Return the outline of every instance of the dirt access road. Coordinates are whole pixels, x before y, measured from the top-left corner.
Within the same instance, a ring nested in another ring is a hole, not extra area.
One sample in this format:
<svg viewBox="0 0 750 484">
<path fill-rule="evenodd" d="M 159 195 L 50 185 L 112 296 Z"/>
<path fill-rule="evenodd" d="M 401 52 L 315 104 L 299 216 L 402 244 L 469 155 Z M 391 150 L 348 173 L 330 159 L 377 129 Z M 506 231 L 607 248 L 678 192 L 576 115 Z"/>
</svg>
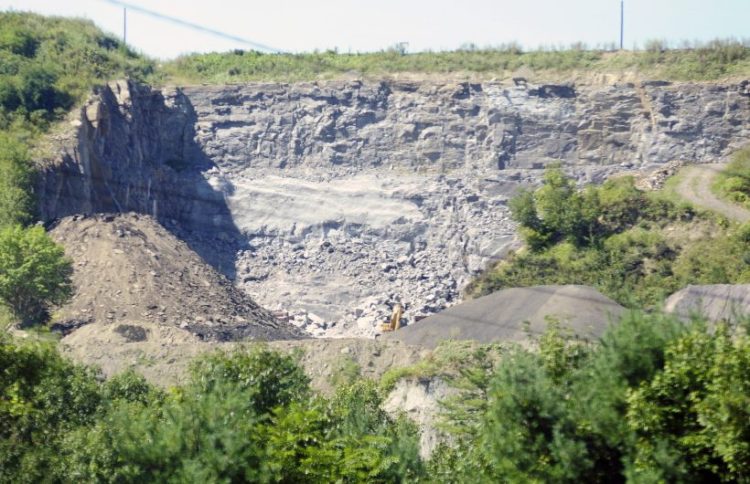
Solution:
<svg viewBox="0 0 750 484">
<path fill-rule="evenodd" d="M 677 186 L 676 190 L 679 195 L 699 207 L 711 210 L 721 214 L 732 220 L 742 223 L 750 221 L 750 212 L 740 206 L 718 198 L 711 190 L 711 186 L 717 174 L 725 168 L 726 164 L 703 164 L 687 166 L 681 172 L 683 178 Z"/>
</svg>

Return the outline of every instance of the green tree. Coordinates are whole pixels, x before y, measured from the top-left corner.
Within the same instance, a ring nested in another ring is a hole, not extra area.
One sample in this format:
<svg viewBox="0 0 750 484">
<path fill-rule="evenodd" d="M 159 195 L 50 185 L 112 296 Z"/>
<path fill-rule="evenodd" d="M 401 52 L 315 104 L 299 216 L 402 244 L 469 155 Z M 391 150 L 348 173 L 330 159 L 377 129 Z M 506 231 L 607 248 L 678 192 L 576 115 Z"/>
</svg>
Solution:
<svg viewBox="0 0 750 484">
<path fill-rule="evenodd" d="M 628 400 L 627 422 L 638 437 L 631 473 L 633 479 L 647 479 L 674 482 L 746 482 L 750 476 L 750 339 L 743 333 L 736 334 L 725 326 L 717 329 L 714 334 L 705 330 L 691 332 L 669 346 L 663 371 L 633 391 Z"/>
<path fill-rule="evenodd" d="M 70 298 L 73 290 L 71 281 L 72 265 L 71 261 L 65 257 L 63 249 L 49 238 L 41 226 L 26 228 L 17 225 L 0 230 L 0 299 L 23 325 L 42 322 L 47 314 L 50 306 L 62 304 Z"/>
<path fill-rule="evenodd" d="M 542 186 L 535 191 L 524 190 L 511 200 L 510 205 L 513 219 L 521 225 L 521 233 L 532 250 L 539 251 L 553 244 L 563 241 L 574 243 L 579 248 L 597 243 L 601 231 L 599 221 L 600 207 L 598 190 L 588 189 L 581 192 L 577 190 L 574 180 L 567 176 L 558 163 L 547 168 Z"/>
<path fill-rule="evenodd" d="M 33 199 L 31 195 L 32 173 L 25 146 L 10 135 L 0 132 L 0 228 L 15 224 L 26 224 L 31 221 L 33 208 Z"/>
<path fill-rule="evenodd" d="M 309 393 L 309 379 L 293 356 L 282 354 L 264 347 L 254 347 L 249 349 L 241 349 L 229 354 L 219 352 L 207 356 L 195 363 L 192 368 L 192 384 L 200 393 L 220 392 L 226 389 L 239 388 L 247 392 L 254 410 L 258 414 L 270 414 L 274 408 L 305 399 Z"/>
<path fill-rule="evenodd" d="M 60 356 L 54 345 L 47 343 L 29 342 L 17 343 L 8 336 L 0 333 L 0 421 L 0 482 L 62 482 L 56 476 L 60 475 L 64 466 L 60 460 L 65 448 L 64 440 L 70 431 L 93 424 L 102 401 L 94 370 L 74 364 Z"/>
</svg>

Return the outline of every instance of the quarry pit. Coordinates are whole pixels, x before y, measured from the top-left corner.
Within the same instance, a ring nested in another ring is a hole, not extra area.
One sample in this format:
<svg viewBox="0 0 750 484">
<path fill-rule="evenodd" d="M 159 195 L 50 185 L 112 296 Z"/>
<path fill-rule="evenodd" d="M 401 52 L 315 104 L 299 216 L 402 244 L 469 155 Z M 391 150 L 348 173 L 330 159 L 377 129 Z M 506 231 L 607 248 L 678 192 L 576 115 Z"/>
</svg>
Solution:
<svg viewBox="0 0 750 484">
<path fill-rule="evenodd" d="M 501 82 L 324 81 L 308 83 L 153 88 L 125 80 L 102 86 L 70 120 L 70 131 L 56 140 L 58 152 L 45 162 L 38 188 L 42 218 L 49 223 L 70 215 L 135 212 L 153 217 L 253 299 L 280 318 L 317 337 L 374 337 L 396 302 L 406 305 L 405 322 L 411 323 L 461 301 L 463 287 L 485 267 L 519 245 L 507 204 L 517 189 L 538 184 L 545 166 L 557 161 L 581 182 L 599 182 L 619 172 L 648 173 L 670 164 L 716 162 L 741 145 L 748 135 L 750 108 L 748 84 L 675 84 L 662 82 L 580 85 L 536 85 L 517 79 Z"/>
</svg>

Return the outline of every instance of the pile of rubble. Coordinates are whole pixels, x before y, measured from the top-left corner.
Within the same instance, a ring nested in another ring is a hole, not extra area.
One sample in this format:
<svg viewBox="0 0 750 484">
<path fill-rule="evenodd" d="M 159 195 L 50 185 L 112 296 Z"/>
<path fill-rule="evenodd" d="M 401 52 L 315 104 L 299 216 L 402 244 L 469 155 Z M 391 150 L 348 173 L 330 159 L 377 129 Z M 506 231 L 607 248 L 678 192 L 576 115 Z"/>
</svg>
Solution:
<svg viewBox="0 0 750 484">
<path fill-rule="evenodd" d="M 461 288 L 490 262 L 499 258 L 517 242 L 507 206 L 508 197 L 525 181 L 523 175 L 510 173 L 502 178 L 486 178 L 434 175 L 386 176 L 371 174 L 347 178 L 342 185 L 361 202 L 357 207 L 345 207 L 335 181 L 299 181 L 305 188 L 286 193 L 281 182 L 274 180 L 275 191 L 267 190 L 269 185 L 260 180 L 248 184 L 236 183 L 231 201 L 252 201 L 253 211 L 282 215 L 270 205 L 280 203 L 278 197 L 289 197 L 297 212 L 293 224 L 273 225 L 251 217 L 252 226 L 238 226 L 245 233 L 251 233 L 251 248 L 240 252 L 236 265 L 236 283 L 262 305 L 276 310 L 277 314 L 316 336 L 343 337 L 374 337 L 396 302 L 405 305 L 405 323 L 441 310 L 458 301 Z M 358 212 L 362 205 L 379 205 L 372 198 L 379 198 L 381 208 L 390 204 L 391 209 L 379 214 L 374 209 L 363 216 Z M 239 207 L 233 206 L 234 213 L 249 213 Z"/>
</svg>

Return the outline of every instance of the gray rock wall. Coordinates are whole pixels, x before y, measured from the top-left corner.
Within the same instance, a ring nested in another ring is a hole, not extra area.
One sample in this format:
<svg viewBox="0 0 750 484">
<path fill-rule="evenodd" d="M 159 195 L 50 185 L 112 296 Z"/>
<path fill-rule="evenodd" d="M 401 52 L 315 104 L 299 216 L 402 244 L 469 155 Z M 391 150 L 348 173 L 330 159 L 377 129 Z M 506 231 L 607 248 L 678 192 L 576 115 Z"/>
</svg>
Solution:
<svg viewBox="0 0 750 484">
<path fill-rule="evenodd" d="M 340 82 L 230 86 L 204 86 L 159 91 L 128 82 L 116 82 L 99 89 L 81 110 L 74 139 L 62 144 L 60 156 L 45 168 L 39 184 L 40 212 L 45 221 L 80 212 L 135 211 L 170 218 L 202 227 L 227 224 L 220 179 L 212 179 L 209 170 L 215 166 L 228 173 L 256 170 L 301 168 L 318 170 L 327 175 L 374 167 L 393 167 L 417 170 L 540 168 L 557 159 L 571 165 L 616 165 L 638 166 L 681 160 L 692 162 L 715 161 L 747 141 L 750 131 L 750 94 L 746 82 L 738 85 L 648 83 L 607 86 L 531 86 L 518 79 L 515 83 L 447 84 L 396 82 Z"/>
<path fill-rule="evenodd" d="M 194 128 L 196 117 L 190 101 L 179 90 L 157 91 L 141 85 L 120 81 L 97 89 L 72 122 L 74 134 L 61 142 L 59 156 L 43 165 L 37 186 L 40 216 L 46 221 L 80 213 L 119 212 L 135 212 L 149 214 L 161 220 L 176 219 L 189 226 L 207 229 L 231 227 L 231 218 L 221 193 L 213 189 L 205 174 L 213 165 L 195 142 Z"/>
<path fill-rule="evenodd" d="M 571 164 L 623 164 L 636 166 L 674 161 L 706 162 L 720 158 L 747 138 L 750 104 L 746 85 L 727 85 L 650 83 L 607 86 L 532 86 L 519 79 L 514 84 L 488 83 L 445 84 L 394 82 L 334 82 L 314 84 L 195 87 L 184 90 L 197 112 L 197 139 L 207 156 L 226 169 L 310 167 L 322 168 L 396 166 L 408 168 L 474 169 L 537 168 L 556 159 Z"/>
</svg>

